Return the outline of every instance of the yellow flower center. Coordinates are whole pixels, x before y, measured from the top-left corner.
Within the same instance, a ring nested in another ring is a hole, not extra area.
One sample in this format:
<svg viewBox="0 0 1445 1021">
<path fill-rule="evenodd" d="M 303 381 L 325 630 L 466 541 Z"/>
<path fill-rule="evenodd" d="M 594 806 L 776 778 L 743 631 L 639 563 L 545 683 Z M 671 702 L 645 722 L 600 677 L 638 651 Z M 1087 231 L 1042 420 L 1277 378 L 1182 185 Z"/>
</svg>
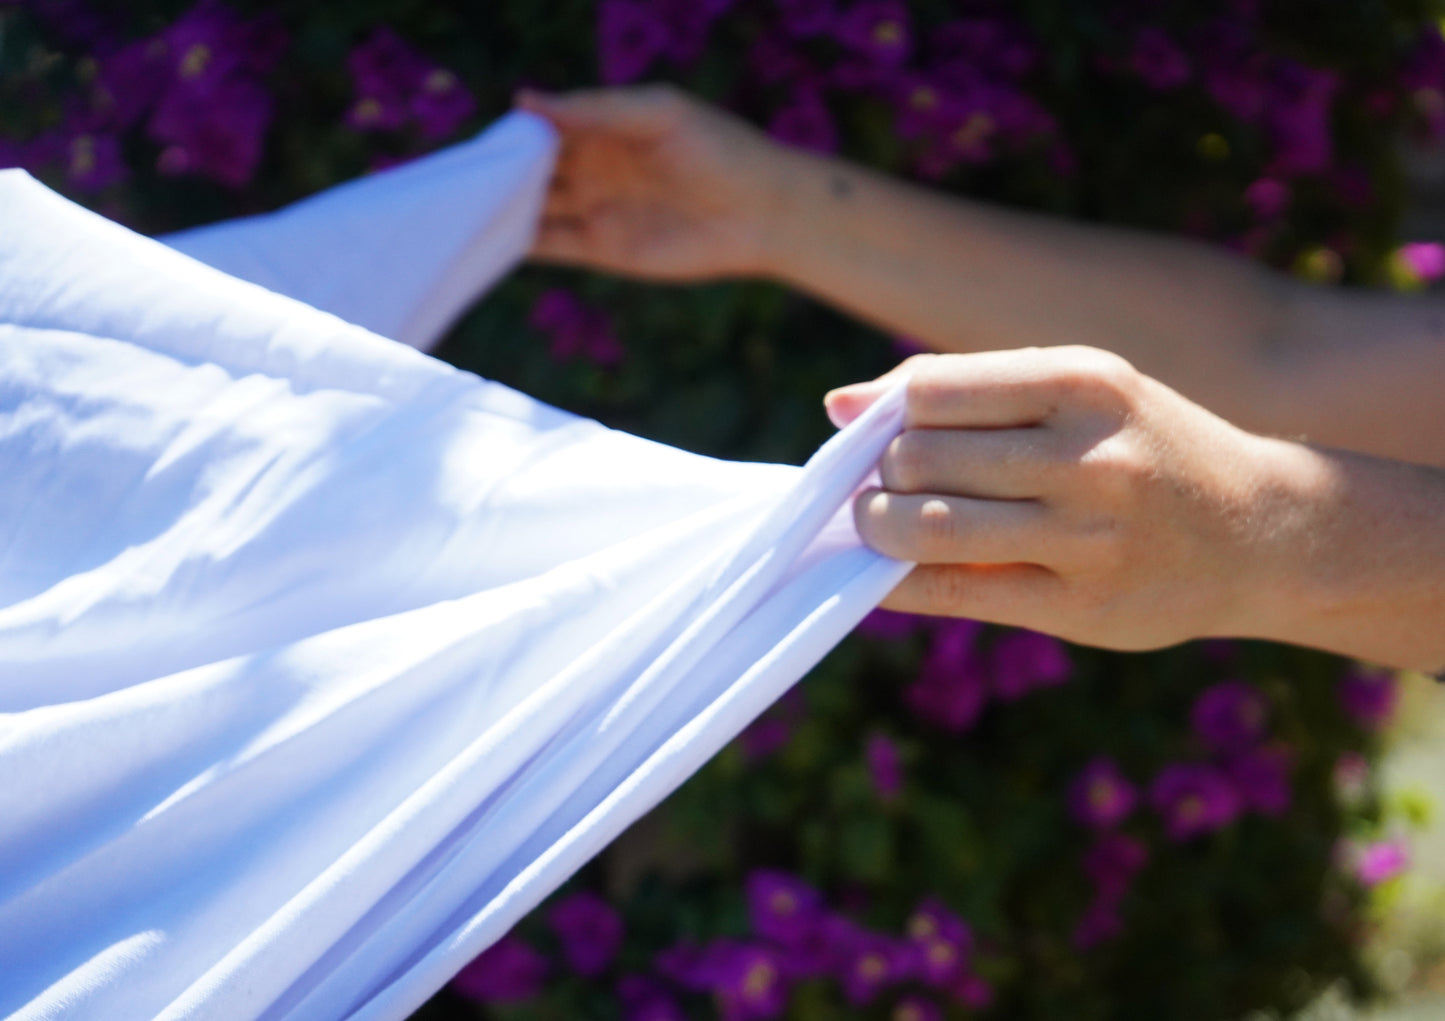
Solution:
<svg viewBox="0 0 1445 1021">
<path fill-rule="evenodd" d="M 928 947 L 928 959 L 933 965 L 944 966 L 951 964 L 956 958 L 956 952 L 952 944 L 945 941 L 935 941 Z"/>
<path fill-rule="evenodd" d="M 427 91 L 435 93 L 446 93 L 457 86 L 458 80 L 452 72 L 444 69 L 437 69 L 430 72 L 424 82 L 424 87 Z"/>
<path fill-rule="evenodd" d="M 938 96 L 935 90 L 926 86 L 919 86 L 913 90 L 910 96 L 910 105 L 917 110 L 932 110 L 938 105 Z"/>
<path fill-rule="evenodd" d="M 895 21 L 886 20 L 878 23 L 873 28 L 872 37 L 875 42 L 883 46 L 892 46 L 900 44 L 904 34 L 902 25 Z"/>
<path fill-rule="evenodd" d="M 353 113 L 355 121 L 364 124 L 371 124 L 379 120 L 383 111 L 380 102 L 374 98 L 368 97 L 359 101 L 355 106 Z"/>
<path fill-rule="evenodd" d="M 1111 783 L 1105 780 L 1096 780 L 1090 786 L 1088 799 L 1091 806 L 1098 809 L 1103 809 L 1113 804 L 1113 787 Z"/>
<path fill-rule="evenodd" d="M 1191 824 L 1197 822 L 1203 817 L 1205 810 L 1205 804 L 1202 798 L 1192 795 L 1181 800 L 1178 806 L 1178 814 L 1181 820 Z"/>
<path fill-rule="evenodd" d="M 744 977 L 743 990 L 745 997 L 755 1000 L 760 999 L 768 995 L 777 977 L 776 972 L 772 965 L 766 962 L 758 962 L 751 966 Z"/>
<path fill-rule="evenodd" d="M 782 915 L 792 915 L 796 909 L 796 899 L 789 891 L 779 890 L 773 894 L 770 900 L 770 907 L 775 914 Z"/>
<path fill-rule="evenodd" d="M 967 149 L 982 141 L 992 134 L 995 128 L 994 120 L 987 114 L 981 111 L 975 111 L 968 119 L 953 135 L 953 140 L 956 146 L 961 149 Z"/>
<path fill-rule="evenodd" d="M 892 1017 L 892 1021 L 922 1021 L 923 1015 L 919 1007 L 913 1003 L 903 1003 L 895 1007 Z"/>
<path fill-rule="evenodd" d="M 179 65 L 179 73 L 184 78 L 193 79 L 200 76 L 209 64 L 212 57 L 211 49 L 207 45 L 198 43 L 192 46 L 183 56 Z"/>
<path fill-rule="evenodd" d="M 94 138 L 89 135 L 80 135 L 73 139 L 70 146 L 70 160 L 69 165 L 72 176 L 83 176 L 93 171 L 96 165 L 95 145 Z"/>
<path fill-rule="evenodd" d="M 910 918 L 907 927 L 908 934 L 915 940 L 930 940 L 938 934 L 938 926 L 936 920 L 928 914 L 916 914 Z"/>
<path fill-rule="evenodd" d="M 858 970 L 862 977 L 869 980 L 879 980 L 886 976 L 888 970 L 887 961 L 880 955 L 872 953 L 864 955 L 859 961 Z"/>
</svg>

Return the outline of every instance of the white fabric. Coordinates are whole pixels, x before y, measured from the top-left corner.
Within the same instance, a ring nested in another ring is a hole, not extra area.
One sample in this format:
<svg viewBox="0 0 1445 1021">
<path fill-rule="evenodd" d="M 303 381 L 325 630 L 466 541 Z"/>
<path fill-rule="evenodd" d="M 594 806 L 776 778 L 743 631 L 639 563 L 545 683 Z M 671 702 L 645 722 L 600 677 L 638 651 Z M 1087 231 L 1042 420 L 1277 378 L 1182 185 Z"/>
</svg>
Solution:
<svg viewBox="0 0 1445 1021">
<path fill-rule="evenodd" d="M 69 204 L 17 170 L 0 173 L 0 785 L 0 1015 L 28 1018 L 402 1019 L 638 816 L 664 797 L 826 653 L 907 571 L 859 545 L 846 505 L 902 421 L 896 392 L 822 448 L 805 468 L 717 462 L 602 428 L 205 265 Z M 448 262 L 396 292 L 408 306 L 454 269 Z M 501 266 L 520 254 L 525 230 L 481 259 Z M 367 223 L 365 188 L 338 214 L 343 222 Z M 373 322 L 415 322 L 419 313 L 375 306 Z M 530 209 L 537 182 L 521 182 L 516 201 Z"/>
<path fill-rule="evenodd" d="M 532 114 L 514 111 L 475 138 L 397 167 L 335 187 L 272 213 L 212 225 L 162 237 L 161 241 L 225 272 L 305 302 L 379 334 L 425 350 L 437 341 L 467 305 L 518 262 L 530 244 L 550 173 L 556 144 L 549 124 Z"/>
</svg>

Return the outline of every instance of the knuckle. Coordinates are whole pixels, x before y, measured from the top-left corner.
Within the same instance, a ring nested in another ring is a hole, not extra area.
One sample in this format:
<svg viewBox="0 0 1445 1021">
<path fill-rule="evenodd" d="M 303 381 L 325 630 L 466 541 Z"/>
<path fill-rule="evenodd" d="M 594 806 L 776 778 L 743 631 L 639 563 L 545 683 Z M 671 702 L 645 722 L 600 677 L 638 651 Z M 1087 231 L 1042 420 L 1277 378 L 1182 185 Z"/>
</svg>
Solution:
<svg viewBox="0 0 1445 1021">
<path fill-rule="evenodd" d="M 911 430 L 901 434 L 892 441 L 882 463 L 883 474 L 892 489 L 907 493 L 915 493 L 927 488 L 930 460 L 927 448 L 927 437 L 917 431 Z"/>
<path fill-rule="evenodd" d="M 914 415 L 926 417 L 947 403 L 951 399 L 953 389 L 939 371 L 940 356 L 926 354 L 909 357 L 899 368 L 909 372 L 905 401 L 908 408 Z"/>
<path fill-rule="evenodd" d="M 1117 432 L 1087 446 L 1080 454 L 1077 460 L 1085 495 L 1095 502 L 1108 506 L 1123 508 L 1133 504 L 1141 490 L 1147 486 L 1153 473 L 1152 458 L 1135 442 Z"/>
<path fill-rule="evenodd" d="M 1055 381 L 1069 394 L 1106 406 L 1122 409 L 1131 406 L 1139 390 L 1141 375 L 1127 360 L 1111 352 L 1084 346 L 1075 346 L 1057 349 L 1060 358 Z"/>
<path fill-rule="evenodd" d="M 915 523 L 920 548 L 931 556 L 943 559 L 957 543 L 959 532 L 957 519 L 950 505 L 942 499 L 930 498 L 922 501 L 918 508 Z"/>
</svg>

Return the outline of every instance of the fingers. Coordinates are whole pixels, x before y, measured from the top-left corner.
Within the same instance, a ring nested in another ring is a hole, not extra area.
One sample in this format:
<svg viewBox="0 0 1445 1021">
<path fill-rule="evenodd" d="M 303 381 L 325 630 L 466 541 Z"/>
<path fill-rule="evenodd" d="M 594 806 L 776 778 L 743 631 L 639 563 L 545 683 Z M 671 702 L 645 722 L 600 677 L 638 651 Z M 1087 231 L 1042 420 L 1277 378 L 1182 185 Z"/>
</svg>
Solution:
<svg viewBox="0 0 1445 1021">
<path fill-rule="evenodd" d="M 1067 462 L 1058 454 L 1059 436 L 1045 426 L 1025 429 L 980 430 L 919 429 L 906 431 L 894 439 L 879 464 L 884 489 L 903 494 L 946 494 L 976 498 L 1010 500 L 1046 498 L 1059 487 Z"/>
<path fill-rule="evenodd" d="M 1063 582 L 1046 568 L 1030 564 L 991 565 L 947 564 L 916 566 L 881 604 L 883 608 L 900 612 L 963 617 L 1007 625 L 1037 628 L 1050 622 L 1049 607 L 1057 601 Z"/>
<path fill-rule="evenodd" d="M 895 373 L 907 366 L 909 377 L 905 423 L 908 428 L 1017 428 L 1043 424 L 1064 410 L 1104 407 L 1121 408 L 1138 375 L 1125 361 L 1105 352 L 1079 347 L 983 352 L 965 355 L 917 356 L 880 379 L 834 390 L 827 399 L 830 414 L 850 420 L 887 390 Z"/>
<path fill-rule="evenodd" d="M 687 102 L 676 90 L 667 86 L 652 85 L 629 88 L 582 90 L 558 94 L 550 94 L 529 90 L 520 91 L 515 99 L 518 107 L 546 118 L 565 134 L 569 131 L 597 131 L 620 134 L 636 138 L 654 137 L 672 128 Z"/>
<path fill-rule="evenodd" d="M 927 564 L 990 564 L 1047 563 L 1056 540 L 1047 527 L 1048 513 L 1043 504 L 1030 500 L 1001 501 L 929 494 L 902 494 L 873 489 L 862 492 L 854 502 L 854 520 L 860 536 L 868 546 L 895 559 Z"/>
</svg>

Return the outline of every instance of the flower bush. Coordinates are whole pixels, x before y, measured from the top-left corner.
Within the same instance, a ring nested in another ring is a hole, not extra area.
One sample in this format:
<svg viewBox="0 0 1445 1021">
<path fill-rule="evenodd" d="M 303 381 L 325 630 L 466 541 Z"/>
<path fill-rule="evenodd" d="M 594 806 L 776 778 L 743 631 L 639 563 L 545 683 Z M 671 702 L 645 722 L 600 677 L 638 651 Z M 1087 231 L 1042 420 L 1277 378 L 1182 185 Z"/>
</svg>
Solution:
<svg viewBox="0 0 1445 1021">
<path fill-rule="evenodd" d="M 477 959 L 425 1011 L 427 1017 L 816 1019 L 851 1016 L 927 1021 L 946 1017 L 1215 1019 L 1299 1008 L 1329 985 L 1365 999 L 1375 988 L 1360 956 L 1369 891 L 1406 868 L 1409 853 L 1383 818 L 1371 768 L 1394 701 L 1394 678 L 1317 654 L 1256 643 L 1213 642 L 1135 656 L 1072 648 L 1038 634 L 879 613 L 682 790 L 505 939 Z M 1324 283 L 1415 288 L 1445 273 L 1445 248 L 1399 241 L 1399 139 L 1445 136 L 1445 49 L 1432 0 L 1376 0 L 1322 9 L 1293 0 L 1026 0 L 495 0 L 491 3 L 134 1 L 0 0 L 0 164 L 24 166 L 60 190 L 142 230 L 157 232 L 268 208 L 446 144 L 506 110 L 512 90 L 669 79 L 737 110 L 785 143 L 836 153 L 961 194 L 1055 214 L 1189 235 Z M 909 347 L 762 282 L 663 288 L 535 267 L 517 274 L 454 330 L 441 355 L 549 401 L 644 435 L 719 456 L 797 461 L 827 435 L 820 394 L 887 369 Z"/>
</svg>

